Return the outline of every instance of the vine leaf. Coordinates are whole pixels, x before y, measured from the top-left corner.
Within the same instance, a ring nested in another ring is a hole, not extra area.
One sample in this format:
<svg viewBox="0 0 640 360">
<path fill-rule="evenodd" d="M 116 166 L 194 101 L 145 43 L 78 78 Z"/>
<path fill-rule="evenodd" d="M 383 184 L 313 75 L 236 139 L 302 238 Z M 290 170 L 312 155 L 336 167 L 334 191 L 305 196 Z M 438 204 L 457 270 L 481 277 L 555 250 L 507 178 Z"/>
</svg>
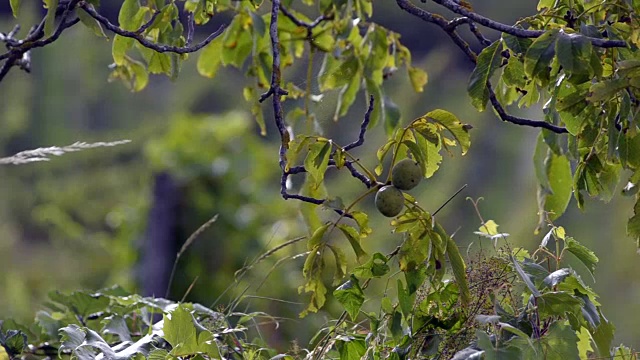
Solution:
<svg viewBox="0 0 640 360">
<path fill-rule="evenodd" d="M 587 268 L 592 275 L 599 260 L 595 253 L 571 237 L 568 237 L 564 240 L 565 244 L 566 250 L 570 252 L 580 260 Z"/>
<path fill-rule="evenodd" d="M 500 66 L 501 62 L 500 47 L 502 40 L 496 40 L 489 46 L 483 49 L 479 56 L 478 55 L 476 66 L 470 77 L 469 83 L 467 89 L 473 105 L 479 111 L 484 111 L 489 97 L 489 91 L 486 85 L 496 69 Z"/>
</svg>

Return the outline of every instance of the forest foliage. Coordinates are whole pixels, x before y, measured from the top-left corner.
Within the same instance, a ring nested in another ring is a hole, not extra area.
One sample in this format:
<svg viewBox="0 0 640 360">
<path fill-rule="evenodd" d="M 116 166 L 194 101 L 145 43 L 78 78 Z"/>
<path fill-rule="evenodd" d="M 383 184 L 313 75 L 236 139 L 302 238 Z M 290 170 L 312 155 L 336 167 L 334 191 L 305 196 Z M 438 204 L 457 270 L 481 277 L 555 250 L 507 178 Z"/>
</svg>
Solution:
<svg viewBox="0 0 640 360">
<path fill-rule="evenodd" d="M 639 79 L 640 3 L 636 1 L 540 1 L 536 13 L 513 24 L 503 24 L 475 12 L 472 5 L 464 1 L 434 0 L 451 20 L 404 0 L 396 0 L 397 6 L 409 15 L 441 29 L 474 67 L 466 86 L 471 104 L 479 111 L 492 110 L 504 126 L 522 126 L 540 129 L 533 161 L 538 184 L 539 232 L 546 234 L 536 250 L 513 247 L 494 221 L 483 219 L 476 200 L 472 200 L 480 222 L 477 234 L 493 246 L 465 254 L 436 216 L 442 207 L 428 212 L 407 190 L 439 171 L 445 155 L 462 156 L 473 150 L 473 127 L 448 109 L 424 109 L 424 114 L 405 124 L 401 122 L 401 110 L 385 90 L 385 81 L 402 69 L 414 91 L 421 92 L 429 79 L 426 72 L 413 64 L 411 53 L 397 33 L 370 20 L 377 4 L 370 0 L 301 1 L 130 0 L 123 1 L 116 24 L 101 14 L 98 0 L 44 0 L 45 17 L 21 39 L 17 28 L 0 38 L 9 50 L 1 56 L 0 81 L 11 71 L 30 70 L 33 49 L 51 45 L 70 28 L 80 23 L 97 36 L 111 38 L 113 63 L 109 80 L 119 80 L 133 92 L 143 91 L 151 74 L 163 74 L 178 82 L 182 63 L 195 55 L 199 74 L 215 80 L 222 66 L 235 67 L 253 81 L 241 91 L 263 135 L 267 133 L 267 122 L 274 122 L 278 137 L 279 197 L 299 205 L 307 233 L 291 242 L 306 241 L 299 292 L 307 296 L 302 317 L 323 309 L 331 296 L 344 307 L 307 347 L 280 352 L 251 337 L 262 319 L 278 321 L 273 315 L 238 311 L 236 303 L 215 311 L 201 305 L 130 294 L 117 287 L 96 291 L 54 292 L 32 326 L 25 327 L 10 320 L 0 321 L 0 359 L 28 356 L 70 356 L 82 359 L 109 358 L 142 358 L 169 359 L 186 357 L 235 359 L 274 358 L 408 359 L 421 358 L 490 359 L 637 358 L 632 348 L 613 345 L 614 327 L 604 316 L 597 295 L 567 262 L 572 256 L 592 277 L 599 260 L 595 253 L 554 223 L 566 212 L 572 196 L 581 209 L 587 196 L 609 201 L 615 196 L 635 197 L 635 205 L 626 232 L 640 244 L 640 192 Z M 339 94 L 332 120 L 343 118 L 363 92 L 367 100 L 357 137 L 345 145 L 325 136 L 315 112 L 317 103 L 330 91 Z M 360 205 L 374 195 L 377 209 L 391 220 L 388 228 L 403 241 L 389 254 L 363 247 L 363 241 L 371 235 L 370 212 Z M 370 168 L 353 151 L 365 143 L 368 130 L 383 127 L 387 139 L 377 146 L 376 167 Z M 331 172 L 361 185 L 361 192 L 343 200 L 326 181 L 326 174 Z M 233 13 L 231 22 L 195 43 L 195 29 L 221 13 Z M 303 87 L 287 78 L 284 70 L 305 59 L 309 67 Z M 542 104 L 543 119 L 529 119 L 509 114 L 510 107 L 528 108 Z M 395 293 L 374 294 L 366 292 L 371 282 L 395 283 Z M 409 180 L 403 164 L 415 165 L 419 176 Z M 502 36 L 492 41 L 480 29 L 499 31 Z M 22 1 L 10 0 L 13 15 L 19 15 Z M 323 60 L 317 74 L 312 65 L 318 53 Z M 364 303 L 376 303 L 378 311 L 363 310 Z M 473 44 L 459 33 L 468 28 Z M 6 157 L 2 163 L 19 163 Z M 615 190 L 623 182 L 622 195 Z"/>
</svg>

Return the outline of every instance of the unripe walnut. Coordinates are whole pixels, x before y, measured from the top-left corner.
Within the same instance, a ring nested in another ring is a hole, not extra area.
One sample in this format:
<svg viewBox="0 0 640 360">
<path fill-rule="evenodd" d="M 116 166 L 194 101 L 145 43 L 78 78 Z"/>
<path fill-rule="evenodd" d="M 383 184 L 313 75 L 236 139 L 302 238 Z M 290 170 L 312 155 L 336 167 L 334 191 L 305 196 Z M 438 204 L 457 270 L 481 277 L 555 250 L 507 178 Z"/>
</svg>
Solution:
<svg viewBox="0 0 640 360">
<path fill-rule="evenodd" d="M 387 217 L 394 217 L 398 215 L 402 210 L 404 205 L 404 196 L 401 191 L 397 188 L 391 185 L 388 185 L 381 188 L 376 194 L 375 199 L 375 203 L 376 207 L 380 213 Z"/>
<path fill-rule="evenodd" d="M 404 159 L 397 163 L 396 163 L 392 170 L 392 184 L 396 187 L 401 190 L 409 190 L 413 188 L 419 184 L 423 177 L 423 173 L 420 164 L 411 159 Z"/>
</svg>

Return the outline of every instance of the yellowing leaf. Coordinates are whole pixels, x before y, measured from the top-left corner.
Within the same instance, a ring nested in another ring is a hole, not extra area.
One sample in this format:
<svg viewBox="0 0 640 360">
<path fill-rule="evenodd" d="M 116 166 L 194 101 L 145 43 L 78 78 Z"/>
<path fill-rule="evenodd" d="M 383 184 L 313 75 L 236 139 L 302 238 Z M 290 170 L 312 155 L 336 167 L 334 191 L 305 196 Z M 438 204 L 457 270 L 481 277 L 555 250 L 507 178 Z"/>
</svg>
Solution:
<svg viewBox="0 0 640 360">
<path fill-rule="evenodd" d="M 210 43 L 200 52 L 197 63 L 197 69 L 200 75 L 210 78 L 214 78 L 220 66 L 221 62 L 222 39 L 221 35 Z"/>
<path fill-rule="evenodd" d="M 16 18 L 18 17 L 19 10 L 21 2 L 21 0 L 10 0 L 10 4 L 12 11 L 13 16 Z M 0 355 L 0 360 L 2 359 L 1 354 Z M 0 350 L 2 350 L 1 348 Z"/>
<path fill-rule="evenodd" d="M 498 230 L 497 230 L 499 225 L 493 220 L 488 220 L 479 228 L 479 232 L 492 236 L 494 235 L 498 235 Z"/>
<path fill-rule="evenodd" d="M 407 70 L 411 83 L 413 87 L 416 92 L 423 92 L 424 87 L 428 81 L 428 76 L 426 72 L 422 69 L 411 66 L 409 66 Z"/>
</svg>

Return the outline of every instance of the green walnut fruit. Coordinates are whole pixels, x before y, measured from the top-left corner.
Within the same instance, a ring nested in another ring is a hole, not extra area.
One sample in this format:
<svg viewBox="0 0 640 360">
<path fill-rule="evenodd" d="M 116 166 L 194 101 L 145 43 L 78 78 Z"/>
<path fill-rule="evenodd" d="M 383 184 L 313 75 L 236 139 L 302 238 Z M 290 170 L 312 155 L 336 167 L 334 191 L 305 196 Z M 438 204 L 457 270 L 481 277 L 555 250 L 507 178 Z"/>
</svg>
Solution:
<svg viewBox="0 0 640 360">
<path fill-rule="evenodd" d="M 397 188 L 401 190 L 409 190 L 413 188 L 419 184 L 423 177 L 422 168 L 418 163 L 411 159 L 404 159 L 397 163 L 396 163 L 392 170 L 392 184 Z"/>
<path fill-rule="evenodd" d="M 388 185 L 381 188 L 377 193 L 375 197 L 375 203 L 376 207 L 380 213 L 387 217 L 395 217 L 402 211 L 404 203 L 404 197 L 402 192 L 396 187 L 391 185 Z"/>
</svg>

